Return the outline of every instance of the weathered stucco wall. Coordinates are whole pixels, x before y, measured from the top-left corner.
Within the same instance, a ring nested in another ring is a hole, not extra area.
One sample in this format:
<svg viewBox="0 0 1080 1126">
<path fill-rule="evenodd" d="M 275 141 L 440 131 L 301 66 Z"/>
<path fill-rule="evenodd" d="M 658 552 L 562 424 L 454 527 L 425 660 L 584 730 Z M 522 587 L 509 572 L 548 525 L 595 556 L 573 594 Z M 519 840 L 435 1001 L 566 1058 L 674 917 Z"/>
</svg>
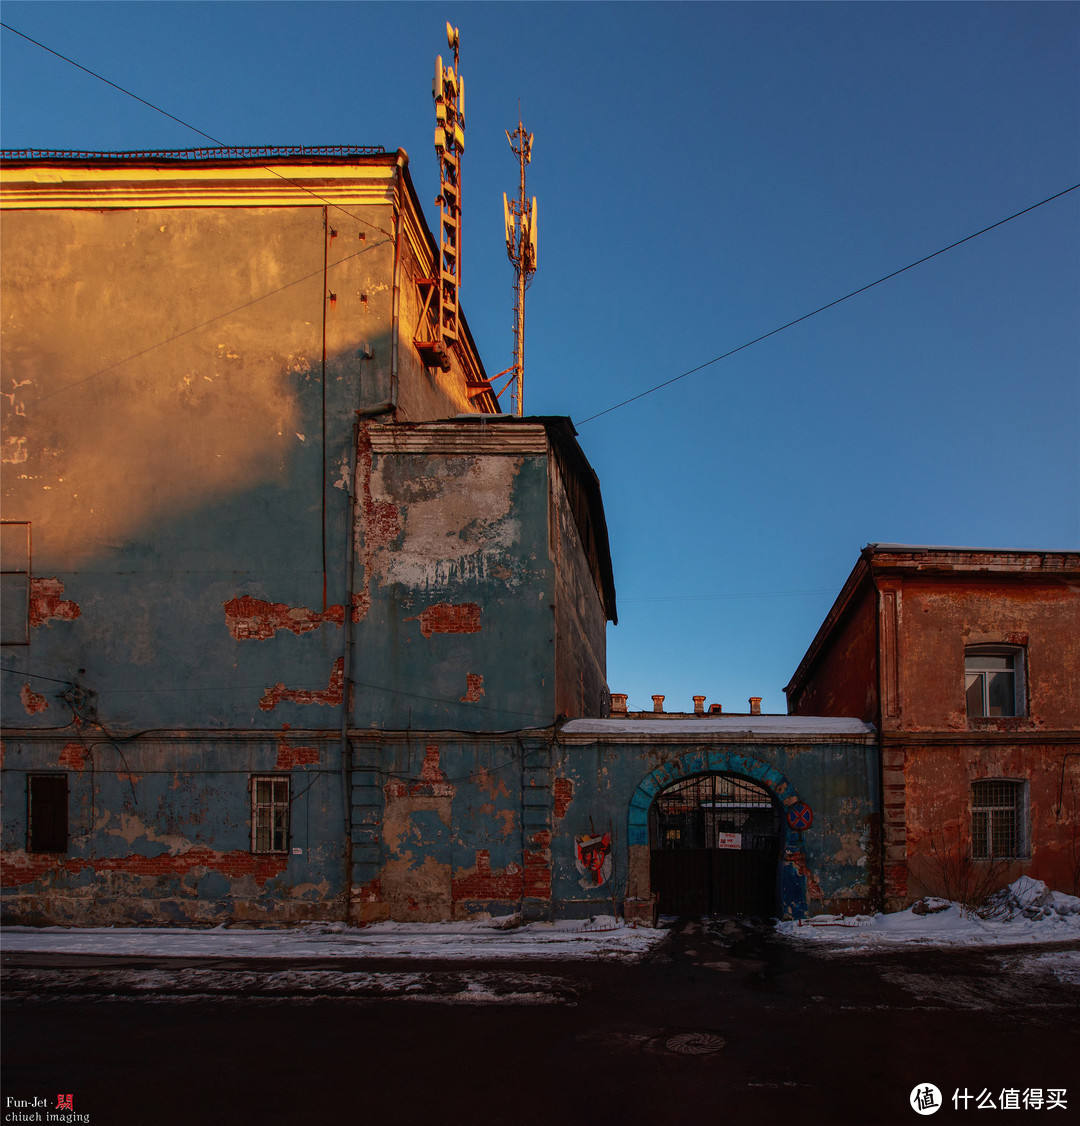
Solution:
<svg viewBox="0 0 1080 1126">
<path fill-rule="evenodd" d="M 944 578 L 928 583 L 911 580 L 903 582 L 899 661 L 902 714 L 897 723 L 885 725 L 904 731 L 960 731 L 973 727 L 1005 731 L 1059 730 L 1080 727 L 1080 588 L 1063 583 L 1048 584 L 1034 576 L 1030 582 L 957 581 Z M 965 708 L 964 646 L 995 643 L 1023 646 L 1026 658 L 1026 715 L 998 721 L 969 721 Z"/>
<path fill-rule="evenodd" d="M 552 608 L 556 584 L 548 550 L 548 459 L 541 426 L 527 452 L 476 449 L 471 436 L 444 426 L 435 434 L 370 426 L 361 436 L 357 492 L 355 671 L 354 721 L 358 727 L 498 730 L 537 726 L 554 718 L 555 677 Z"/>
<path fill-rule="evenodd" d="M 757 780 L 770 789 L 782 811 L 804 801 L 813 811 L 812 825 L 798 832 L 787 823 L 774 889 L 777 911 L 790 918 L 818 910 L 851 912 L 866 909 L 875 896 L 877 809 L 876 745 L 863 743 L 627 743 L 551 740 L 550 734 L 533 731 L 516 739 L 434 734 L 428 740 L 373 735 L 358 742 L 354 803 L 366 801 L 371 822 L 382 827 L 364 880 L 354 880 L 352 917 L 359 922 L 385 918 L 431 921 L 464 917 L 479 912 L 577 918 L 627 911 L 646 921 L 651 918 L 647 828 L 647 807 L 664 786 L 694 774 L 715 770 Z M 608 835 L 611 857 L 600 878 L 580 862 L 578 843 Z M 376 788 L 359 784 L 363 771 L 382 780 Z"/>
<path fill-rule="evenodd" d="M 567 491 L 574 484 L 566 480 L 557 459 L 550 460 L 551 488 L 551 550 L 554 560 L 555 587 L 556 675 L 557 690 L 555 707 L 558 714 L 568 717 L 603 716 L 607 714 L 609 698 L 606 676 L 606 612 L 585 552 Z"/>
<path fill-rule="evenodd" d="M 873 583 L 867 583 L 857 591 L 848 607 L 800 682 L 798 689 L 788 696 L 788 709 L 791 714 L 813 716 L 848 716 L 876 722 L 879 705 L 877 603 Z"/>
<path fill-rule="evenodd" d="M 316 731 L 283 731 L 275 738 L 147 738 L 117 743 L 73 729 L 47 739 L 5 740 L 2 846 L 2 915 L 7 923 L 66 925 L 280 922 L 344 917 L 346 884 L 339 744 Z M 26 773 L 43 771 L 67 777 L 69 846 L 66 855 L 27 852 Z M 251 851 L 251 774 L 288 775 L 293 795 L 289 852 L 257 855 Z"/>
<path fill-rule="evenodd" d="M 3 367 L 15 391 L 5 404 L 4 516 L 31 523 L 33 584 L 42 610 L 32 615 L 30 648 L 4 652 L 38 674 L 78 678 L 97 693 L 99 713 L 113 729 L 182 726 L 277 726 L 283 716 L 259 707 L 265 690 L 280 682 L 303 689 L 327 686 L 341 652 L 340 624 L 327 610 L 343 601 L 344 550 L 324 551 L 324 542 L 343 544 L 349 507 L 337 475 L 348 460 L 353 410 L 361 403 L 359 341 L 370 337 L 384 364 L 389 362 L 390 302 L 348 300 L 391 272 L 393 248 L 387 241 L 337 267 L 338 299 L 324 301 L 323 248 L 347 235 L 327 236 L 322 207 L 15 212 L 4 216 Z M 296 611 L 285 627 L 237 631 L 231 607 L 239 600 Z M 6 676 L 4 707 L 9 722 L 20 713 L 21 678 Z M 54 703 L 25 722 L 47 728 L 70 717 Z M 325 307 L 327 360 L 323 371 L 321 326 Z"/>
<path fill-rule="evenodd" d="M 30 646 L 5 649 L 5 664 L 26 672 L 3 677 L 4 720 L 45 729 L 71 717 L 40 677 L 75 680 L 95 692 L 99 717 L 113 730 L 187 726 L 259 728 L 312 721 L 311 707 L 339 705 L 346 595 L 346 553 L 355 412 L 403 392 L 413 416 L 440 416 L 478 409 L 466 395 L 460 348 L 450 374 L 428 377 L 413 348 L 415 318 L 395 317 L 395 288 L 415 288 L 411 274 L 431 273 L 429 236 L 395 156 L 360 167 L 290 168 L 280 176 L 251 162 L 207 168 L 192 164 L 132 171 L 127 165 L 5 168 L 2 229 L 3 509 L 5 521 L 27 521 L 32 545 Z M 399 248 L 409 269 L 394 273 Z"/>
<path fill-rule="evenodd" d="M 1070 746 L 1058 744 L 931 746 L 905 746 L 903 766 L 907 805 L 906 838 L 908 876 L 907 893 L 910 899 L 933 895 L 961 898 L 997 890 L 1024 874 L 1047 883 L 1048 887 L 1080 895 L 1080 741 Z M 1027 782 L 1026 832 L 1030 855 L 1011 861 L 978 860 L 971 857 L 971 784 L 977 780 L 1022 779 Z"/>
</svg>

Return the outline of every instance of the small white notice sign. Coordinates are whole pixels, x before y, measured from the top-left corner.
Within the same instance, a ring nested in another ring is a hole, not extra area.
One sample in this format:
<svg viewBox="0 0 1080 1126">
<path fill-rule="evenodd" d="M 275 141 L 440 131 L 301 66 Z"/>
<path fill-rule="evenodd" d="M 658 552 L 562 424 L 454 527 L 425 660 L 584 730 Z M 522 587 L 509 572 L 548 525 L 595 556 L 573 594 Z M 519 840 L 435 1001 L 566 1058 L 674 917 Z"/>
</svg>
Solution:
<svg viewBox="0 0 1080 1126">
<path fill-rule="evenodd" d="M 742 845 L 742 833 L 724 833 L 722 832 L 717 834 L 717 848 L 725 849 L 741 849 Z"/>
</svg>

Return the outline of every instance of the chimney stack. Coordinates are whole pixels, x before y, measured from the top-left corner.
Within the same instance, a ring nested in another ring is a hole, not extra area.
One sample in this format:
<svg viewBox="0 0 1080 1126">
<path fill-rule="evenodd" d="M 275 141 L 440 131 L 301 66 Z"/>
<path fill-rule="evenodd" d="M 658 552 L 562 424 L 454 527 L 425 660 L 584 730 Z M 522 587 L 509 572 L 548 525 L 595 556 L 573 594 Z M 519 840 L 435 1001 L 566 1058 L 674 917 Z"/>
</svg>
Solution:
<svg viewBox="0 0 1080 1126">
<path fill-rule="evenodd" d="M 652 695 L 653 703 L 653 709 L 654 713 L 663 714 L 664 710 L 663 705 L 665 697 L 664 695 Z"/>
<path fill-rule="evenodd" d="M 750 715 L 761 715 L 761 697 L 749 697 L 750 711 Z"/>
<path fill-rule="evenodd" d="M 715 703 L 710 706 L 709 713 L 711 715 L 718 715 L 722 714 L 722 705 L 719 703 Z"/>
<path fill-rule="evenodd" d="M 610 712 L 612 716 L 625 716 L 627 713 L 627 703 L 628 695 L 621 693 L 610 693 Z"/>
<path fill-rule="evenodd" d="M 695 715 L 704 715 L 705 713 L 704 704 L 706 697 L 704 696 L 693 696 L 694 706 L 694 711 Z"/>
</svg>

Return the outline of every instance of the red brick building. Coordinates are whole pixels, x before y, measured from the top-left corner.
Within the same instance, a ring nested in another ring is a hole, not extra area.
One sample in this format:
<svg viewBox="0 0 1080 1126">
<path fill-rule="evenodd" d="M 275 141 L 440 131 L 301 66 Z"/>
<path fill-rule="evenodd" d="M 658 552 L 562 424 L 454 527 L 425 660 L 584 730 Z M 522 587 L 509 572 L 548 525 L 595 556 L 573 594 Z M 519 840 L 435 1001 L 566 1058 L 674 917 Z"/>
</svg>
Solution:
<svg viewBox="0 0 1080 1126">
<path fill-rule="evenodd" d="M 882 850 L 879 878 L 886 908 L 894 909 L 927 894 L 973 899 L 1024 874 L 1075 895 L 1080 889 L 1080 552 L 1025 552 L 872 544 L 866 547 L 786 690 L 790 714 L 859 717 L 878 726 L 881 746 Z"/>
</svg>

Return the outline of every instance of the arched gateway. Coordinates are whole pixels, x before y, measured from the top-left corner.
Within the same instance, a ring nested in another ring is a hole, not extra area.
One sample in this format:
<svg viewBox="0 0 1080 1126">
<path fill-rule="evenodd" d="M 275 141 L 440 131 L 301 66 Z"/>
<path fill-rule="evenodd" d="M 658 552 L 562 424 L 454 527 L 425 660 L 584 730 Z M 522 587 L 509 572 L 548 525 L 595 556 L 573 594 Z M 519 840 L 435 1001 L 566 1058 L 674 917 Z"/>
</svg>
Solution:
<svg viewBox="0 0 1080 1126">
<path fill-rule="evenodd" d="M 806 892 L 792 886 L 790 876 L 803 869 L 800 833 L 812 822 L 812 812 L 785 776 L 764 762 L 736 752 L 704 748 L 692 751 L 652 771 L 636 788 L 629 811 L 629 837 L 634 895 L 657 899 L 659 914 L 802 915 Z"/>
<path fill-rule="evenodd" d="M 767 789 L 756 783 L 728 774 L 706 773 L 671 784 L 658 794 L 652 805 L 649 820 L 651 885 L 661 914 L 688 915 L 742 915 L 770 917 L 776 914 L 777 874 L 781 835 L 779 808 Z"/>
</svg>

